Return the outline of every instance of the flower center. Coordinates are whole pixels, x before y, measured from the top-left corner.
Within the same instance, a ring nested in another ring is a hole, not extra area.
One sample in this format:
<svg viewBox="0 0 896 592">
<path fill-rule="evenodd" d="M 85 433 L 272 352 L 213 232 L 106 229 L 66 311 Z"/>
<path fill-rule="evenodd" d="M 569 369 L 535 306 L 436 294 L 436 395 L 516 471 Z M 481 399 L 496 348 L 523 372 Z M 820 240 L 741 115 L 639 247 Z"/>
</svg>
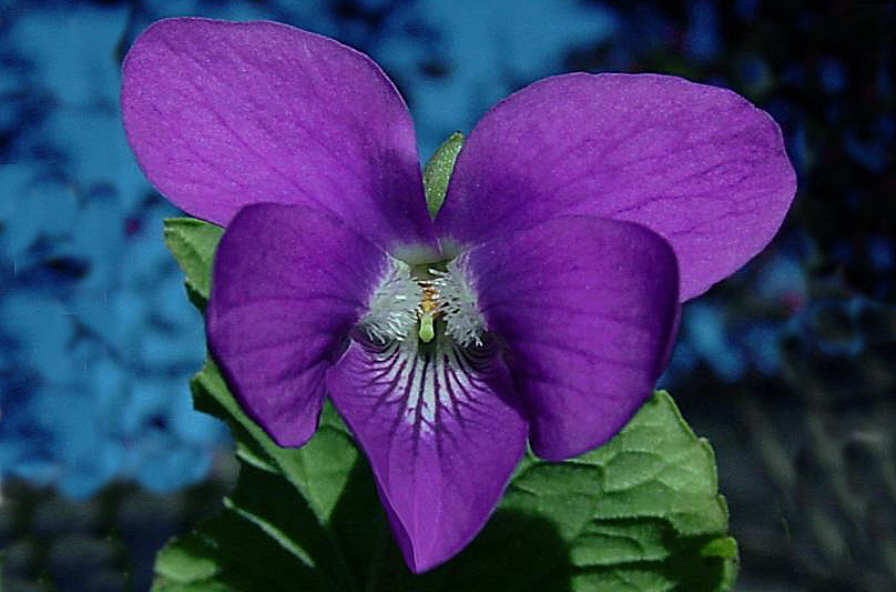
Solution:
<svg viewBox="0 0 896 592">
<path fill-rule="evenodd" d="M 468 278 L 463 258 L 458 258 L 431 264 L 412 266 L 398 260 L 391 260 L 388 270 L 370 298 L 367 312 L 361 319 L 360 326 L 372 340 L 383 343 L 416 338 L 425 343 L 429 343 L 440 333 L 445 334 L 460 346 L 482 345 L 482 334 L 484 330 L 484 320 L 478 309 L 475 294 Z"/>
</svg>

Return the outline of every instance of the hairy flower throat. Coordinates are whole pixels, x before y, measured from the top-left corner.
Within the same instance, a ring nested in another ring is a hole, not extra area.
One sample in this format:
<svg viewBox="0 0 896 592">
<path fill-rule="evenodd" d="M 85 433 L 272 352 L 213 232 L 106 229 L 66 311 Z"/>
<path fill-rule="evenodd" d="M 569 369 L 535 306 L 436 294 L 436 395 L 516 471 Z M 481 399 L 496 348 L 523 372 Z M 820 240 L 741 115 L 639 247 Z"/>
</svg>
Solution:
<svg viewBox="0 0 896 592">
<path fill-rule="evenodd" d="M 462 346 L 481 345 L 484 321 L 478 309 L 474 291 L 470 285 L 462 261 L 456 259 L 429 265 L 411 267 L 402 261 L 390 260 L 390 268 L 370 298 L 368 309 L 360 324 L 370 338 L 381 343 L 406 340 L 415 336 L 424 343 L 430 343 L 440 331 Z"/>
</svg>

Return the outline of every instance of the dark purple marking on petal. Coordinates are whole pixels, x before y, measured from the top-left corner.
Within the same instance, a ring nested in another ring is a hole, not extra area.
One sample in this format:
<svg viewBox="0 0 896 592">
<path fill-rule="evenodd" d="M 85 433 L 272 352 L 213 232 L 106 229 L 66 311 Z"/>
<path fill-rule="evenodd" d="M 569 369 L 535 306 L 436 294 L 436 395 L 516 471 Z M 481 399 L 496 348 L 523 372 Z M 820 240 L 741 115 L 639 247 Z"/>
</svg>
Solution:
<svg viewBox="0 0 896 592">
<path fill-rule="evenodd" d="M 280 446 L 300 446 L 313 434 L 325 392 L 325 373 L 344 346 L 350 331 L 362 315 L 377 281 L 387 272 L 389 263 L 386 254 L 327 212 L 307 207 L 260 203 L 242 208 L 231 222 L 220 241 L 215 258 L 212 290 L 206 313 L 208 346 L 239 402 Z"/>
<path fill-rule="evenodd" d="M 310 205 L 331 211 L 378 244 L 392 250 L 396 245 L 434 245 L 432 228 L 423 197 L 421 175 L 412 121 L 402 98 L 380 68 L 365 55 L 328 38 L 275 22 L 231 22 L 179 17 L 154 23 L 137 39 L 123 62 L 122 113 L 127 138 L 149 180 L 171 201 L 194 216 L 225 226 L 242 205 L 264 202 Z"/>
<path fill-rule="evenodd" d="M 524 452 L 527 428 L 522 416 L 504 398 L 513 395 L 506 367 L 491 349 L 462 350 L 442 336 L 422 347 L 417 339 L 385 345 L 354 341 L 336 366 L 327 374 L 330 396 L 368 456 L 392 530 L 410 568 L 415 572 L 423 572 L 453 557 L 478 533 L 495 507 L 512 472 Z"/>
<path fill-rule="evenodd" d="M 779 228 L 795 194 L 795 174 L 785 152 L 780 130 L 770 116 L 733 92 L 666 75 L 592 74 L 578 73 L 549 78 L 533 84 L 503 100 L 479 121 L 459 155 L 444 205 L 436 221 L 440 236 L 464 245 L 480 243 L 503 231 L 522 228 L 559 214 L 588 214 L 641 223 L 668 239 L 680 261 L 682 301 L 696 296 L 743 265 L 767 244 Z"/>
<path fill-rule="evenodd" d="M 666 241 L 645 227 L 631 223 L 584 216 L 562 216 L 526 230 L 503 234 L 461 256 L 477 295 L 487 329 L 505 342 L 516 390 L 527 406 L 531 429 L 530 440 L 534 453 L 549 460 L 562 460 L 584 452 L 606 442 L 621 429 L 650 394 L 667 358 L 678 308 L 678 276 L 675 255 Z"/>
</svg>

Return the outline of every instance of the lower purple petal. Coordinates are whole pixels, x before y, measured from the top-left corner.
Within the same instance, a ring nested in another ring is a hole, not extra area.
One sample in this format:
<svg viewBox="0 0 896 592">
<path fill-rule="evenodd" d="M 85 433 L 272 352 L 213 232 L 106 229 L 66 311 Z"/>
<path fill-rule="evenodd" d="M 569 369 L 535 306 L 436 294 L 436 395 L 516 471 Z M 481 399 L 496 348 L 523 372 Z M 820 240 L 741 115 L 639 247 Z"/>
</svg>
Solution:
<svg viewBox="0 0 896 592">
<path fill-rule="evenodd" d="M 518 412 L 503 398 L 513 393 L 505 364 L 488 349 L 464 351 L 439 336 L 435 342 L 422 346 L 416 339 L 387 345 L 353 342 L 338 364 L 328 374 L 329 395 L 367 453 L 392 530 L 410 568 L 415 572 L 426 571 L 458 553 L 479 531 L 497 503 L 511 473 L 524 452 L 527 425 Z"/>
<path fill-rule="evenodd" d="M 314 433 L 325 392 L 325 372 L 335 358 L 364 309 L 375 282 L 382 276 L 388 262 L 383 252 L 327 212 L 306 207 L 260 204 L 244 207 L 231 222 L 218 245 L 213 272 L 213 284 L 206 317 L 209 348 L 222 369 L 231 389 L 248 413 L 282 446 L 300 446 Z"/>
<path fill-rule="evenodd" d="M 464 264 L 475 289 L 487 329 L 500 337 L 508 347 L 508 359 L 517 391 L 528 407 L 531 430 L 530 442 L 535 453 L 548 460 L 563 460 L 606 442 L 622 428 L 651 392 L 666 360 L 678 310 L 678 276 L 675 255 L 666 241 L 649 229 L 632 223 L 582 216 L 557 217 L 527 230 L 504 234 L 464 254 Z"/>
</svg>

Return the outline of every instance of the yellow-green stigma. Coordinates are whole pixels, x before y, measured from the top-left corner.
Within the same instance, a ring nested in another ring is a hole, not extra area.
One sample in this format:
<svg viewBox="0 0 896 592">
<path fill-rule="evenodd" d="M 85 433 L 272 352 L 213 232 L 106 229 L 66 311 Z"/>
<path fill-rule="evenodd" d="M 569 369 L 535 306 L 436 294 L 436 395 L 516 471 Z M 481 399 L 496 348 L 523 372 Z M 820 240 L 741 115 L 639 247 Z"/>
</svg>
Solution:
<svg viewBox="0 0 896 592">
<path fill-rule="evenodd" d="M 435 337 L 434 318 L 431 313 L 423 313 L 420 317 L 418 335 L 421 341 L 428 344 Z"/>
<path fill-rule="evenodd" d="M 421 341 L 428 344 L 435 336 L 435 330 L 434 323 L 435 317 L 440 312 L 438 291 L 431 281 L 421 280 L 422 297 L 418 307 L 418 312 L 419 324 L 418 335 Z"/>
</svg>

